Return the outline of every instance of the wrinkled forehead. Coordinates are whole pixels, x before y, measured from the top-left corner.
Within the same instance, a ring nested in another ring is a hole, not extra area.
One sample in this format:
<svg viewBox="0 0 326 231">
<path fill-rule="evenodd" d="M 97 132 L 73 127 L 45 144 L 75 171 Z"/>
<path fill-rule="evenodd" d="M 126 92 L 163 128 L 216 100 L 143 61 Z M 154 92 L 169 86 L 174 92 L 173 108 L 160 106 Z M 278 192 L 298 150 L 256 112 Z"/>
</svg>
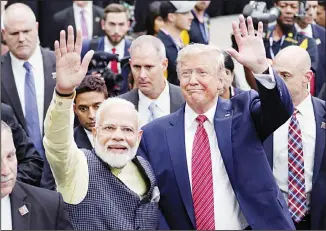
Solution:
<svg viewBox="0 0 326 231">
<path fill-rule="evenodd" d="M 114 108 L 108 107 L 103 109 L 100 113 L 101 113 L 100 118 L 99 125 L 107 125 L 109 124 L 119 126 L 126 126 L 136 128 L 138 128 L 138 117 L 136 112 L 130 108 L 123 105 L 121 106 L 115 106 Z"/>
</svg>

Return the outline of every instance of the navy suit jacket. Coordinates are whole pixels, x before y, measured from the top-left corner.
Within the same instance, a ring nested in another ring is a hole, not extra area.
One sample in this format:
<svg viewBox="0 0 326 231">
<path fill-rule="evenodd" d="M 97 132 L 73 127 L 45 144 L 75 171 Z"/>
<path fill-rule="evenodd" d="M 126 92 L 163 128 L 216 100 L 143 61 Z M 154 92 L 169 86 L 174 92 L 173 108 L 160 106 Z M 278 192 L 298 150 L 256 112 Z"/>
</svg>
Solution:
<svg viewBox="0 0 326 231">
<path fill-rule="evenodd" d="M 315 153 L 314 161 L 313 178 L 313 182 L 311 196 L 311 229 L 321 229 L 321 224 L 323 207 L 322 205 L 326 203 L 326 169 L 321 168 L 322 159 L 325 152 L 325 146 L 326 132 L 325 128 L 322 128 L 321 125 L 326 122 L 326 119 L 324 118 L 326 109 L 325 106 L 325 102 L 317 98 L 312 97 L 312 101 L 314 110 L 316 125 L 316 130 Z M 273 134 L 267 138 L 264 143 L 264 146 L 268 161 L 272 169 L 273 167 Z M 322 182 L 318 182 L 318 187 L 315 187 L 317 180 Z"/>
<path fill-rule="evenodd" d="M 91 150 L 93 149 L 92 145 L 84 129 L 81 125 L 79 125 L 75 128 L 74 129 L 74 139 L 76 143 L 78 148 L 82 149 L 86 149 Z"/>
<path fill-rule="evenodd" d="M 325 28 L 320 26 L 320 25 L 315 24 L 311 24 L 313 37 L 315 39 L 317 47 L 318 59 L 318 65 L 316 70 L 315 89 L 315 95 L 318 96 L 322 89 L 323 85 L 326 81 L 326 68 L 325 51 L 326 47 L 325 42 L 326 32 Z"/>
<path fill-rule="evenodd" d="M 289 118 L 293 111 L 293 107 L 289 93 L 283 81 L 275 73 L 276 87 L 270 90 L 265 88 L 257 81 L 259 95 L 254 90 L 246 91 L 228 100 L 219 98 L 216 109 L 214 123 L 218 144 L 229 179 L 242 211 L 252 229 L 295 229 L 284 199 L 276 183 L 265 154 L 262 142 Z M 187 166 L 184 127 L 185 104 L 178 111 L 167 116 L 156 119 L 142 128 L 143 133 L 139 148 L 137 153 L 149 161 L 153 167 L 161 194 L 159 205 L 170 229 L 195 229 L 196 227 L 192 196 Z M 160 223 L 160 229 L 168 228 Z"/>
<path fill-rule="evenodd" d="M 128 66 L 124 66 L 121 71 L 121 75 L 123 76 L 123 84 L 120 91 L 120 94 L 124 94 L 124 93 L 128 92 L 128 86 L 129 84 L 128 79 L 128 75 L 130 71 L 129 67 Z M 82 58 L 91 48 L 90 45 L 91 44 L 91 40 L 84 40 L 83 42 L 81 54 Z M 130 56 L 129 49 L 131 45 L 132 41 L 128 39 L 125 38 L 125 48 L 123 56 L 124 58 Z M 96 50 L 94 51 L 104 51 L 104 36 L 103 36 L 98 39 L 98 45 Z"/>
<path fill-rule="evenodd" d="M 23 183 L 17 181 L 10 196 L 11 204 L 12 226 L 13 230 L 74 230 L 69 220 L 69 216 L 67 211 L 62 197 L 60 193 L 36 187 Z M 25 205 L 28 211 L 25 215 L 21 215 L 18 209 Z"/>
<path fill-rule="evenodd" d="M 178 54 L 178 49 L 176 45 L 171 36 L 170 36 L 166 34 L 162 31 L 160 30 L 157 35 L 157 39 L 158 38 L 161 40 L 165 47 L 166 51 L 166 56 L 168 60 L 168 66 L 167 70 L 168 74 L 167 79 L 169 83 L 179 86 L 180 84 L 177 74 L 176 69 L 176 62 Z"/>
</svg>

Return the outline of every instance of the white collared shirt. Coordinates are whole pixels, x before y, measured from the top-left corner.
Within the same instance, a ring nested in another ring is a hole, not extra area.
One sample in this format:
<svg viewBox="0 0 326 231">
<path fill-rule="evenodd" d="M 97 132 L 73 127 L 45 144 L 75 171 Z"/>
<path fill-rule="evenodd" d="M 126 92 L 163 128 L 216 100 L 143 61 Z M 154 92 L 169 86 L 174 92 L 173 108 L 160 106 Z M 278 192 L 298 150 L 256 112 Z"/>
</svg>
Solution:
<svg viewBox="0 0 326 231">
<path fill-rule="evenodd" d="M 165 81 L 165 86 L 163 90 L 159 96 L 156 100 L 152 99 L 151 99 L 146 96 L 139 90 L 138 89 L 139 100 L 138 105 L 138 109 L 140 116 L 140 123 L 141 127 L 147 124 L 149 120 L 150 116 L 149 105 L 153 102 L 155 101 L 156 105 L 157 105 L 155 113 L 156 117 L 159 118 L 166 115 L 170 114 L 170 97 L 168 81 L 166 79 Z"/>
<path fill-rule="evenodd" d="M 112 50 L 112 48 L 116 48 L 116 54 L 120 55 L 117 57 L 120 59 L 122 59 L 125 55 L 125 39 L 122 39 L 119 44 L 118 44 L 115 46 L 113 46 L 107 37 L 108 36 L 104 36 L 104 51 L 109 53 L 113 53 Z M 121 66 L 119 62 L 118 65 L 118 72 L 121 73 Z M 111 61 L 108 65 L 109 69 L 111 66 Z"/>
<path fill-rule="evenodd" d="M 11 205 L 11 201 L 9 195 L 8 195 L 3 198 L 1 198 L 1 230 L 12 230 L 12 220 Z"/>
<path fill-rule="evenodd" d="M 37 100 L 38 113 L 39 117 L 40 131 L 43 135 L 43 130 L 44 108 L 44 74 L 43 59 L 41 51 L 38 44 L 33 54 L 28 61 L 31 65 L 33 74 Z M 25 117 L 25 102 L 27 101 L 25 98 L 25 82 L 26 70 L 23 65 L 26 61 L 18 59 L 10 52 L 12 68 L 15 81 L 20 101 L 24 115 Z"/>
<path fill-rule="evenodd" d="M 86 22 L 87 25 L 88 39 L 92 39 L 93 31 L 93 14 L 92 1 L 88 1 L 88 4 L 83 8 L 79 7 L 76 3 L 73 3 L 73 9 L 75 22 L 76 28 L 74 29 L 79 30 L 77 29 L 81 30 L 81 11 L 84 10 L 84 15 Z"/>
<path fill-rule="evenodd" d="M 84 128 L 84 132 L 85 131 L 88 138 L 92 146 L 93 148 L 94 146 L 93 139 L 93 135 L 91 131 L 88 131 L 88 130 Z"/>
<path fill-rule="evenodd" d="M 295 23 L 295 27 L 297 31 L 297 32 L 301 33 L 299 32 L 304 32 L 304 35 L 309 36 L 307 37 L 313 38 L 313 34 L 311 24 L 307 24 L 309 25 L 307 27 L 303 29 L 298 26 L 299 25 Z"/>
<path fill-rule="evenodd" d="M 211 153 L 213 182 L 215 228 L 217 230 L 221 229 L 238 230 L 246 228 L 248 224 L 241 211 L 233 190 L 220 152 L 213 122 L 217 104 L 216 101 L 215 105 L 204 114 L 209 119 L 203 124 L 209 138 L 210 149 Z M 185 137 L 186 155 L 188 170 L 190 184 L 192 189 L 192 151 L 193 143 L 198 124 L 195 119 L 198 115 L 186 103 L 185 110 Z"/>
<path fill-rule="evenodd" d="M 312 182 L 314 163 L 315 150 L 316 130 L 316 126 L 314 112 L 311 96 L 310 94 L 296 107 L 299 111 L 296 116 L 298 120 L 302 135 L 303 148 L 304 164 L 305 187 L 306 193 L 308 193 L 307 199 L 309 204 L 310 194 L 312 187 Z M 291 118 L 289 118 L 285 123 L 274 132 L 273 139 L 273 144 L 274 148 L 273 153 L 273 173 L 277 183 L 283 193 L 287 202 L 288 184 L 288 131 Z"/>
</svg>

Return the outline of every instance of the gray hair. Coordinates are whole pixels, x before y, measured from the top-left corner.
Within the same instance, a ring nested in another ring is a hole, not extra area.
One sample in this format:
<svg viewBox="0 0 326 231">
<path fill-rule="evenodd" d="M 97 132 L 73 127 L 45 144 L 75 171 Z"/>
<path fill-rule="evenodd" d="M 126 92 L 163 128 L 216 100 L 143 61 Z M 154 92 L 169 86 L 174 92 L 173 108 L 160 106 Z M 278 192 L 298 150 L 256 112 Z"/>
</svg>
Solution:
<svg viewBox="0 0 326 231">
<path fill-rule="evenodd" d="M 129 108 L 130 108 L 130 110 L 135 112 L 137 117 L 137 123 L 138 121 L 137 128 L 138 130 L 139 128 L 139 120 L 140 118 L 139 113 L 136 109 L 134 105 L 134 104 L 127 100 L 121 98 L 115 97 L 111 98 L 109 98 L 102 102 L 99 107 L 96 113 L 96 128 L 97 126 L 98 128 L 101 117 L 102 111 L 103 111 L 109 107 L 119 106 L 123 105 Z"/>
<path fill-rule="evenodd" d="M 10 132 L 8 133 L 12 135 L 12 130 L 10 126 L 5 122 L 2 120 L 1 121 L 1 132 L 4 131 Z"/>
<path fill-rule="evenodd" d="M 3 22 L 5 29 L 8 25 L 8 18 L 10 14 L 10 17 L 17 17 L 22 14 L 30 16 L 32 21 L 35 22 L 36 22 L 36 18 L 34 13 L 31 8 L 27 5 L 22 3 L 13 3 L 15 4 L 11 4 L 4 12 L 3 17 Z"/>
<path fill-rule="evenodd" d="M 130 47 L 130 54 L 132 54 L 133 50 L 135 50 L 137 48 L 142 48 L 144 47 L 148 49 L 149 46 L 152 46 L 155 50 L 156 51 L 159 58 L 161 59 L 165 59 L 166 57 L 166 50 L 164 45 L 161 40 L 153 36 L 149 35 L 143 35 L 141 36 L 140 36 L 133 41 Z"/>
<path fill-rule="evenodd" d="M 196 44 L 192 44 L 188 45 L 181 50 L 179 51 L 177 59 L 177 70 L 178 76 L 180 76 L 180 72 L 181 64 L 185 58 L 190 56 L 193 57 L 198 57 L 199 55 L 203 55 L 210 56 L 212 61 L 216 61 L 211 63 L 213 64 L 211 65 L 215 64 L 217 73 L 221 70 L 224 69 L 224 61 L 225 57 L 222 49 L 219 48 L 213 45 L 208 45 L 200 44 L 194 43 Z"/>
</svg>

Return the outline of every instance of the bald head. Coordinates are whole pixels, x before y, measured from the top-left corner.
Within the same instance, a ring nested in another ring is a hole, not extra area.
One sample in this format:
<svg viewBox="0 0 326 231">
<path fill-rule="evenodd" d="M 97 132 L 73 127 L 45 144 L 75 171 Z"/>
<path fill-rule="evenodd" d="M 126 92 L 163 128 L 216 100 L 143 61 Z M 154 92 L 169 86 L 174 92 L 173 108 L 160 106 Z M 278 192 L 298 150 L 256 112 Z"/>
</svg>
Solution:
<svg viewBox="0 0 326 231">
<path fill-rule="evenodd" d="M 277 55 L 273 61 L 273 67 L 280 76 L 284 81 L 290 93 L 294 105 L 298 105 L 305 99 L 308 94 L 308 88 L 310 80 L 313 75 L 311 69 L 311 60 L 309 55 L 307 51 L 302 48 L 298 46 L 290 46 L 281 50 Z"/>
<path fill-rule="evenodd" d="M 304 71 L 308 71 L 311 67 L 311 60 L 308 52 L 304 49 L 298 46 L 288 46 L 280 51 L 276 56 L 273 61 L 274 65 L 279 65 L 302 69 Z"/>
<path fill-rule="evenodd" d="M 5 10 L 4 19 L 4 25 L 5 27 L 10 26 L 11 22 L 13 21 L 17 21 L 17 20 L 22 22 L 27 21 L 32 23 L 36 23 L 36 18 L 33 11 L 32 12 L 31 8 L 24 4 L 20 3 L 16 3 L 11 5 Z"/>
</svg>

